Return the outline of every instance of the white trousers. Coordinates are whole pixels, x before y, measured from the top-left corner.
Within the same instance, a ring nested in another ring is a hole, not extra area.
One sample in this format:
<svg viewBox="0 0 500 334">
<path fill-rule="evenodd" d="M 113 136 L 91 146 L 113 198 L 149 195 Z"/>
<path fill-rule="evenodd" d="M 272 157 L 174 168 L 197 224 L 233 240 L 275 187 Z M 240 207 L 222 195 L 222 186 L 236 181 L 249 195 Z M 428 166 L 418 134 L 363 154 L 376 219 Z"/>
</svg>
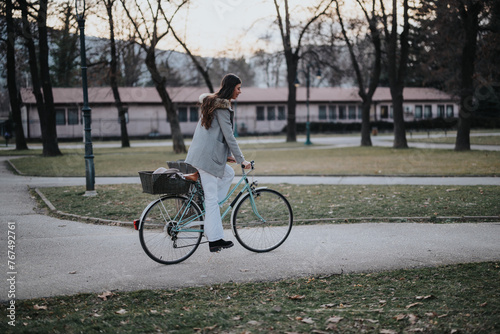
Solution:
<svg viewBox="0 0 500 334">
<path fill-rule="evenodd" d="M 228 165 L 226 163 L 223 178 L 219 178 L 203 170 L 198 169 L 201 179 L 202 186 L 204 191 L 205 203 L 204 201 L 206 211 L 205 215 L 204 228 L 205 235 L 209 241 L 216 241 L 224 238 L 220 208 L 218 203 L 224 199 L 228 192 L 235 174 L 233 169 Z"/>
</svg>

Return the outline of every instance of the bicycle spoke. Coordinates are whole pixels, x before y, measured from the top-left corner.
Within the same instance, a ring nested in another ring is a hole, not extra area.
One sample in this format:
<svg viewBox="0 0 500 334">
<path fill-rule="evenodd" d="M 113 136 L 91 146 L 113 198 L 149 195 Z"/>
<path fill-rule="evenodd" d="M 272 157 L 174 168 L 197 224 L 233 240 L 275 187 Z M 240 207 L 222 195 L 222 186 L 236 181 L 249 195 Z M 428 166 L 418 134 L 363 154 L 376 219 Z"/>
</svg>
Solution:
<svg viewBox="0 0 500 334">
<path fill-rule="evenodd" d="M 257 189 L 251 194 L 246 194 L 236 206 L 232 218 L 232 224 L 233 232 L 238 241 L 246 248 L 252 251 L 259 252 L 266 252 L 275 249 L 285 241 L 289 234 L 293 223 L 293 216 L 290 205 L 283 195 L 273 190 L 267 189 Z"/>
<path fill-rule="evenodd" d="M 183 197 L 177 196 L 165 196 L 152 205 L 144 217 L 144 222 L 139 232 L 141 244 L 147 255 L 157 262 L 165 264 L 171 264 L 180 262 L 192 255 L 197 248 L 201 240 L 203 233 L 199 230 L 194 230 L 184 231 L 178 227 L 184 223 L 179 219 L 183 218 L 186 222 L 200 215 L 201 211 L 196 204 Z"/>
</svg>

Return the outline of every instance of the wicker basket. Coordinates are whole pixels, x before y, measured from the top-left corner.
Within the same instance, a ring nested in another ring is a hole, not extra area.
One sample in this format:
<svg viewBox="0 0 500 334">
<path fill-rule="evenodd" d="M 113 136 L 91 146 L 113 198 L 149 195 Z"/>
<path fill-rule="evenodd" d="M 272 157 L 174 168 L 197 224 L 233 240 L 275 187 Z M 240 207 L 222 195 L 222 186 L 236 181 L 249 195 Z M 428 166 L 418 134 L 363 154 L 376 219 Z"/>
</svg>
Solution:
<svg viewBox="0 0 500 334">
<path fill-rule="evenodd" d="M 139 173 L 142 186 L 144 193 L 153 194 L 187 194 L 192 183 L 174 174 L 155 174 L 151 171 L 140 171 Z"/>
</svg>

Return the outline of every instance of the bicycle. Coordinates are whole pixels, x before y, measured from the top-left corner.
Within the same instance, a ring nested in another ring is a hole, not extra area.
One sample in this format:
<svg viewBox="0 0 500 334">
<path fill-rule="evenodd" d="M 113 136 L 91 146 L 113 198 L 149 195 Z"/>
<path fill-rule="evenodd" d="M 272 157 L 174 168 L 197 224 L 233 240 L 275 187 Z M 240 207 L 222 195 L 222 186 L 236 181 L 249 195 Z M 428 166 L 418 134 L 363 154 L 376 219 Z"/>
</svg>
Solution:
<svg viewBox="0 0 500 334">
<path fill-rule="evenodd" d="M 203 220 L 205 212 L 204 208 L 203 191 L 197 171 L 193 173 L 183 175 L 185 188 L 174 192 L 179 192 L 172 194 L 161 194 L 158 199 L 151 202 L 143 211 L 140 219 L 134 223 L 139 232 L 141 245 L 147 255 L 156 262 L 169 265 L 179 263 L 187 259 L 195 252 L 199 245 L 208 241 L 201 242 L 204 232 Z M 288 200 L 280 192 L 264 187 L 258 187 L 257 181 L 249 182 L 248 175 L 254 171 L 254 161 L 251 161 L 251 170 L 246 173 L 242 165 L 242 177 L 219 204 L 224 205 L 241 185 L 243 187 L 222 214 L 223 219 L 232 210 L 230 222 L 233 234 L 239 243 L 245 248 L 254 252 L 269 252 L 280 246 L 289 236 L 293 222 L 293 212 Z M 145 186 L 143 181 L 143 191 Z"/>
</svg>

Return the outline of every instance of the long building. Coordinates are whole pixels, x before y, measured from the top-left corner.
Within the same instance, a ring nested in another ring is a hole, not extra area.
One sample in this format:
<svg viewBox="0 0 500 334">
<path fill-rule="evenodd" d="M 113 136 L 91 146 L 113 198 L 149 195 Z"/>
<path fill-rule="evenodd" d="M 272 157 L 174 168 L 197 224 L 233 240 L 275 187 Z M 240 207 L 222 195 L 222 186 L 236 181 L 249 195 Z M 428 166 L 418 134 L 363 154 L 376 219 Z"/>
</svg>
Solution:
<svg viewBox="0 0 500 334">
<path fill-rule="evenodd" d="M 286 125 L 288 88 L 270 88 L 242 87 L 242 93 L 233 106 L 236 111 L 236 123 L 239 134 L 265 134 L 282 132 Z M 125 87 L 119 89 L 121 98 L 127 109 L 127 129 L 130 137 L 146 137 L 169 136 L 171 132 L 166 113 L 155 87 Z M 309 117 L 311 122 L 337 123 L 361 123 L 361 101 L 356 88 L 320 87 L 310 88 L 309 107 Z M 404 88 L 404 121 L 438 118 L 457 118 L 459 109 L 456 99 L 441 91 L 429 88 Z M 53 93 L 55 102 L 57 130 L 58 138 L 81 138 L 83 134 L 81 108 L 83 100 L 81 88 L 54 88 Z M 107 87 L 89 88 L 89 104 L 91 109 L 92 127 L 93 138 L 120 137 L 120 126 L 111 88 Z M 202 87 L 180 87 L 167 89 L 176 106 L 182 132 L 186 136 L 193 135 L 199 116 L 199 96 L 208 91 Z M 23 105 L 22 111 L 25 134 L 28 139 L 36 139 L 41 137 L 40 123 L 35 98 L 30 89 L 21 89 Z M 372 121 L 393 122 L 392 101 L 389 88 L 379 87 L 374 96 L 370 116 Z M 305 123 L 308 115 L 306 88 L 298 87 L 297 94 L 296 123 Z"/>
</svg>

